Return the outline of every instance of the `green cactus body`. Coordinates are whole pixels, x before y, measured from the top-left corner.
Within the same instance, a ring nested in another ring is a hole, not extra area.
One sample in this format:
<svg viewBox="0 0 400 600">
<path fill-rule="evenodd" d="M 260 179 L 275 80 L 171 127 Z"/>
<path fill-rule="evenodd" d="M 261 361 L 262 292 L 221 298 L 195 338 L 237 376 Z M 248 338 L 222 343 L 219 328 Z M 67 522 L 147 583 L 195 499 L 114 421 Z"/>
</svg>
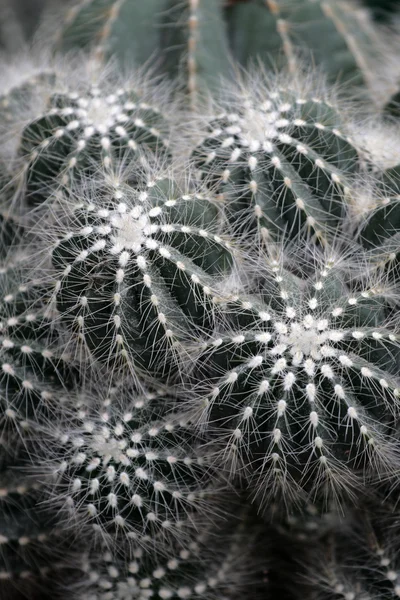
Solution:
<svg viewBox="0 0 400 600">
<path fill-rule="evenodd" d="M 301 234 L 322 238 L 338 229 L 346 213 L 346 195 L 349 191 L 351 175 L 357 170 L 357 153 L 349 138 L 341 130 L 341 120 L 337 110 L 329 101 L 316 97 L 304 97 L 287 89 L 268 90 L 261 81 L 254 83 L 247 96 L 246 91 L 210 123 L 209 132 L 193 154 L 193 159 L 199 168 L 226 198 L 233 225 L 258 234 L 262 241 L 270 241 L 271 237 L 284 230 L 289 237 Z"/>
<path fill-rule="evenodd" d="M 134 396 L 130 402 L 130 393 L 126 389 L 118 391 L 115 401 L 108 398 L 100 404 L 95 402 L 93 408 L 82 406 L 66 428 L 59 427 L 59 457 L 50 468 L 60 474 L 55 489 L 80 530 L 90 523 L 97 532 L 112 545 L 119 539 L 123 538 L 153 547 L 157 543 L 160 548 L 168 537 L 177 538 L 184 537 L 189 513 L 202 515 L 208 501 L 218 487 L 217 478 L 213 479 L 211 466 L 207 458 L 211 451 L 199 448 L 199 443 L 194 440 L 189 424 L 173 414 L 168 415 L 168 408 L 174 401 L 163 393 Z M 124 410 L 118 409 L 114 402 L 120 403 L 122 393 Z"/>
<path fill-rule="evenodd" d="M 153 59 L 155 63 L 154 70 L 172 78 L 181 77 L 192 104 L 195 105 L 199 96 L 206 94 L 208 90 L 218 88 L 221 76 L 228 77 L 232 69 L 229 60 L 229 51 L 223 16 L 223 0 L 185 0 L 178 4 L 172 0 L 148 0 L 143 3 L 137 4 L 127 0 L 93 0 L 89 2 L 80 2 L 67 13 L 65 24 L 58 35 L 57 46 L 64 51 L 77 47 L 91 48 L 104 57 L 115 57 L 122 63 L 141 64 Z M 165 53 L 160 65 L 155 62 L 158 51 Z"/>
<path fill-rule="evenodd" d="M 56 223 L 57 231 L 62 233 L 52 251 L 52 259 L 55 270 L 57 305 L 69 328 L 75 331 L 86 346 L 103 362 L 114 361 L 167 373 L 171 366 L 181 368 L 181 363 L 175 364 L 185 341 L 193 336 L 190 323 L 210 327 L 212 322 L 214 301 L 213 284 L 231 271 L 235 253 L 228 237 L 221 234 L 223 219 L 218 205 L 209 197 L 194 193 L 184 193 L 169 179 L 155 178 L 134 187 L 127 185 L 109 186 L 99 195 L 100 186 L 95 191 L 95 195 L 72 207 L 61 225 Z"/>
<path fill-rule="evenodd" d="M 377 59 L 383 45 L 380 33 L 371 25 L 367 13 L 345 3 L 328 0 L 298 0 L 294 3 L 287 0 L 253 0 L 249 2 L 225 3 L 221 0 L 186 0 L 178 4 L 172 0 L 152 0 L 137 6 L 127 0 L 90 0 L 77 3 L 73 8 L 67 11 L 64 25 L 57 34 L 56 47 L 64 52 L 76 47 L 95 50 L 103 58 L 116 57 L 123 65 L 129 61 L 139 65 L 155 57 L 160 52 L 166 53 L 161 64 L 155 64 L 158 71 L 171 77 L 179 76 L 184 80 L 192 106 L 197 106 L 199 98 L 210 90 L 218 90 L 221 77 L 232 77 L 232 58 L 246 67 L 260 57 L 269 68 L 287 66 L 294 75 L 301 67 L 300 54 L 307 52 L 324 71 L 331 82 L 344 82 L 352 87 L 373 86 Z"/>
<path fill-rule="evenodd" d="M 220 88 L 222 78 L 229 79 L 232 75 L 232 67 L 223 12 L 223 0 L 187 0 L 179 6 L 172 0 L 168 0 L 169 11 L 167 15 L 165 31 L 162 41 L 163 47 L 167 48 L 166 59 L 163 69 L 172 77 L 177 77 L 184 82 L 192 109 L 198 107 L 211 90 L 217 92 Z M 186 9 L 181 12 L 184 4 Z"/>
<path fill-rule="evenodd" d="M 399 463 L 394 427 L 399 408 L 399 342 L 396 330 L 386 319 L 384 289 L 379 285 L 355 289 L 349 288 L 339 261 L 329 258 L 309 279 L 297 279 L 277 262 L 271 262 L 264 288 L 265 304 L 258 298 L 245 298 L 235 306 L 229 306 L 199 360 L 199 382 L 207 373 L 208 384 L 198 383 L 200 419 L 207 423 L 220 442 L 224 437 L 226 446 L 220 460 L 227 460 L 235 473 L 243 464 L 262 502 L 281 492 L 288 505 L 303 494 L 335 498 L 350 493 L 368 477 L 394 476 Z"/>
<path fill-rule="evenodd" d="M 332 83 L 346 83 L 347 87 L 367 85 L 372 88 L 374 77 L 373 65 L 380 48 L 377 31 L 370 24 L 366 14 L 347 2 L 331 0 L 297 0 L 293 2 L 289 0 L 253 0 L 245 3 L 238 3 L 225 9 L 231 51 L 237 61 L 247 67 L 254 59 L 261 58 L 268 68 L 287 67 L 294 76 L 302 69 L 301 52 L 308 58 L 311 53 L 313 62 L 322 68 L 325 75 Z"/>
<path fill-rule="evenodd" d="M 63 26 L 57 34 L 57 40 L 56 44 L 59 49 L 66 51 L 76 48 L 95 48 L 98 52 L 107 57 L 118 57 L 122 62 L 129 61 L 135 64 L 144 64 L 159 47 L 160 29 L 164 14 L 168 7 L 168 0 L 150 0 L 145 3 L 135 4 L 127 0 L 85 0 L 76 3 L 72 8 L 68 8 Z"/>
<path fill-rule="evenodd" d="M 20 152 L 26 161 L 26 189 L 28 201 L 32 204 L 39 204 L 49 197 L 55 183 L 67 185 L 74 179 L 81 177 L 85 173 L 94 175 L 102 164 L 106 168 L 110 166 L 113 160 L 122 158 L 126 161 L 136 161 L 140 151 L 157 150 L 160 156 L 167 153 L 168 142 L 165 123 L 158 109 L 149 105 L 131 90 L 118 89 L 113 93 L 93 86 L 85 93 L 53 94 L 47 113 L 27 126 L 22 135 Z"/>
</svg>

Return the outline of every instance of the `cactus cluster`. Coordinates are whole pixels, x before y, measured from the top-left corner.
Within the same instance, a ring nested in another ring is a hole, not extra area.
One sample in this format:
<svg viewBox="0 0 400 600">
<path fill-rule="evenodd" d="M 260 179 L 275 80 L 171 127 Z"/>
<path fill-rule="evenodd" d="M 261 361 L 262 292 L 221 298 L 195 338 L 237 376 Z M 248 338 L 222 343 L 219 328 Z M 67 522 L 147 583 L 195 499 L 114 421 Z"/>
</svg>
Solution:
<svg viewBox="0 0 400 600">
<path fill-rule="evenodd" d="M 68 6 L 63 14 L 44 16 L 32 46 L 15 56 L 3 54 L 4 78 L 0 88 L 0 320 L 0 599 L 57 600 L 236 600 L 240 599 L 387 600 L 400 597 L 397 532 L 400 461 L 400 268 L 400 167 L 395 17 L 386 29 L 359 3 L 327 0 L 184 0 L 80 0 Z"/>
</svg>

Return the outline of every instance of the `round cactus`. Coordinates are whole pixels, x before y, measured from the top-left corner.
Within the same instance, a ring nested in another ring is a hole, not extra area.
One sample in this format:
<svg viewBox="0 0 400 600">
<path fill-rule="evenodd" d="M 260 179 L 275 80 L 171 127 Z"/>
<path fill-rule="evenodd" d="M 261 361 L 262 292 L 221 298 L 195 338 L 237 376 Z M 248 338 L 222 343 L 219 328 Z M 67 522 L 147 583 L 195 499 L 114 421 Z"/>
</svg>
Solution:
<svg viewBox="0 0 400 600">
<path fill-rule="evenodd" d="M 193 325 L 209 327 L 213 317 L 214 285 L 230 272 L 235 258 L 235 249 L 223 231 L 223 214 L 213 198 L 180 187 L 167 177 L 141 176 L 135 185 L 106 177 L 91 189 L 86 189 L 76 202 L 67 201 L 53 206 L 54 219 L 48 224 L 49 242 L 44 249 L 47 254 L 50 244 L 58 310 L 69 327 L 95 356 L 106 363 L 111 361 L 165 373 L 183 365 L 176 358 L 186 352 L 183 342 L 191 338 Z"/>
<path fill-rule="evenodd" d="M 200 419 L 226 446 L 220 455 L 235 473 L 244 465 L 252 482 L 251 487 L 264 503 L 274 495 L 282 494 L 285 502 L 297 501 L 303 494 L 338 498 L 354 492 L 366 479 L 394 475 L 399 467 L 399 455 L 395 436 L 399 407 L 399 343 L 396 320 L 387 313 L 386 295 L 392 293 L 378 277 L 359 284 L 357 268 L 348 265 L 343 257 L 333 252 L 320 262 L 302 264 L 299 251 L 291 268 L 283 266 L 282 258 L 270 259 L 267 273 L 261 280 L 261 295 L 245 298 L 225 307 L 212 336 L 204 337 L 204 346 L 199 352 L 197 383 L 198 401 L 192 404 Z M 303 278 L 292 274 L 304 268 Z"/>
<path fill-rule="evenodd" d="M 138 395 L 125 388 L 117 388 L 100 401 L 98 389 L 94 400 L 85 394 L 88 406 L 80 405 L 67 420 L 63 418 L 57 429 L 51 451 L 56 455 L 47 468 L 58 477 L 53 492 L 67 510 L 67 518 L 81 530 L 90 524 L 112 547 L 117 539 L 135 540 L 141 544 L 161 547 L 164 538 L 185 536 L 185 529 L 188 525 L 188 514 L 202 513 L 220 484 L 210 465 L 210 449 L 200 447 L 199 440 L 190 442 L 193 436 L 190 425 L 167 411 L 175 401 L 163 393 Z"/>
<path fill-rule="evenodd" d="M 324 239 L 328 233 L 337 232 L 346 214 L 346 196 L 351 193 L 351 177 L 358 169 L 356 148 L 343 128 L 343 118 L 338 107 L 318 92 L 313 96 L 295 86 L 268 85 L 266 75 L 246 78 L 242 83 L 242 88 L 232 92 L 232 98 L 216 107 L 217 116 L 211 120 L 204 138 L 193 153 L 194 162 L 226 200 L 233 225 L 258 235 L 262 242 L 269 242 L 275 233 L 284 232 L 289 238 L 299 234 Z"/>
<path fill-rule="evenodd" d="M 129 88 L 114 88 L 111 82 L 100 82 L 85 89 L 57 93 L 57 86 L 53 85 L 53 93 L 47 109 L 44 114 L 27 125 L 23 131 L 20 146 L 20 153 L 25 159 L 27 201 L 34 205 L 43 202 L 49 195 L 55 184 L 66 184 L 85 173 L 95 174 L 102 165 L 106 168 L 110 166 L 113 160 L 124 157 L 125 161 L 138 160 L 141 151 L 157 150 L 159 155 L 168 155 L 168 135 L 166 123 L 158 108 L 148 103 L 141 93 Z"/>
</svg>

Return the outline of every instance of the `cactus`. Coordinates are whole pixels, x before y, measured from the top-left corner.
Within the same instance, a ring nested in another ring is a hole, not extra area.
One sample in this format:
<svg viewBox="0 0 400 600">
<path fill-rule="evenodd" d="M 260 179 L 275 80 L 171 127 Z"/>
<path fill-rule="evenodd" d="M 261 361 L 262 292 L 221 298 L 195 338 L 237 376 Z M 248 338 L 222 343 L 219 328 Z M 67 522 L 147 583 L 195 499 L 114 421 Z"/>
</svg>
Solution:
<svg viewBox="0 0 400 600">
<path fill-rule="evenodd" d="M 373 0 L 364 0 L 365 5 L 372 10 L 372 13 L 377 20 L 387 21 L 391 18 L 396 11 L 397 6 L 396 0 L 385 0 L 381 1 Z"/>
<path fill-rule="evenodd" d="M 206 92 L 211 87 L 218 87 L 220 77 L 229 75 L 231 70 L 228 54 L 228 44 L 225 38 L 221 0 L 185 0 L 179 4 L 166 0 L 151 0 L 139 6 L 127 0 L 92 0 L 88 2 L 78 2 L 66 12 L 64 25 L 57 33 L 55 45 L 59 49 L 66 51 L 76 47 L 92 49 L 98 57 L 115 57 L 124 64 L 142 64 L 151 60 L 157 64 L 155 52 L 166 51 L 159 71 L 172 77 L 183 72 L 187 90 L 193 105 L 196 105 L 198 95 Z"/>
<path fill-rule="evenodd" d="M 142 548 L 130 549 L 125 559 L 114 555 L 110 551 L 103 552 L 100 560 L 90 557 L 85 566 L 87 571 L 82 588 L 73 600 L 95 600 L 142 599 L 150 597 L 163 600 L 192 598 L 192 600 L 248 597 L 243 595 L 251 591 L 254 595 L 259 576 L 261 561 L 255 559 L 254 544 L 257 539 L 251 521 L 247 523 L 248 529 L 246 536 L 243 522 L 233 523 L 222 523 L 217 528 L 207 529 L 200 534 L 193 534 L 189 543 L 182 548 L 173 547 L 167 557 L 157 552 L 149 556 Z M 249 558 L 243 558 L 244 549 L 249 554 Z M 215 532 L 218 536 L 217 546 L 214 542 Z M 268 543 L 263 542 L 263 548 L 268 550 Z"/>
<path fill-rule="evenodd" d="M 396 322 L 387 312 L 386 295 L 391 293 L 376 276 L 361 287 L 351 287 L 352 269 L 339 254 L 329 253 L 312 264 L 302 261 L 299 251 L 291 258 L 294 270 L 305 273 L 302 279 L 284 265 L 291 260 L 285 253 L 269 260 L 269 267 L 260 283 L 261 295 L 246 297 L 227 307 L 213 334 L 204 338 L 204 346 L 198 360 L 198 375 L 193 375 L 199 400 L 193 400 L 193 407 L 204 426 L 214 429 L 217 439 L 226 445 L 219 460 L 227 461 L 234 473 L 245 465 L 252 488 L 264 504 L 278 493 L 289 505 L 304 494 L 341 500 L 342 495 L 351 497 L 357 487 L 370 478 L 396 476 L 399 461 L 395 433 L 395 426 L 399 405 L 399 346 Z"/>
<path fill-rule="evenodd" d="M 130 63 L 139 64 L 155 58 L 156 52 L 165 51 L 163 59 L 156 67 L 162 73 L 170 77 L 179 75 L 184 82 L 192 107 L 196 107 L 209 90 L 219 90 L 221 77 L 234 77 L 233 60 L 247 67 L 257 59 L 263 60 L 268 67 L 288 67 L 293 75 L 302 65 L 300 54 L 320 65 L 331 82 L 345 82 L 352 90 L 367 87 L 375 100 L 383 101 L 386 96 L 376 83 L 388 58 L 383 33 L 373 26 L 367 12 L 350 3 L 327 0 L 298 0 L 295 4 L 289 0 L 252 0 L 248 2 L 232 2 L 221 0 L 185 0 L 179 4 L 171 0 L 152 0 L 139 8 L 126 0 L 92 0 L 88 2 L 79 0 L 72 8 L 67 9 L 64 23 L 55 36 L 55 48 L 66 51 L 76 47 L 90 49 L 103 58 L 117 57 L 122 64 Z"/>
<path fill-rule="evenodd" d="M 270 77 L 262 76 L 245 78 L 240 87 L 233 89 L 230 98 L 215 109 L 217 116 L 210 121 L 203 140 L 192 153 L 196 165 L 226 198 L 234 226 L 244 226 L 247 233 L 253 233 L 266 244 L 278 233 L 284 232 L 289 237 L 300 234 L 325 239 L 327 232 L 337 232 L 346 213 L 346 196 L 351 192 L 351 178 L 359 168 L 357 151 L 346 132 L 339 108 L 322 94 L 315 96 L 295 84 L 286 87 L 278 81 L 277 85 L 271 84 Z"/>
<path fill-rule="evenodd" d="M 208 450 L 200 448 L 199 442 L 189 444 L 192 435 L 190 425 L 174 414 L 168 414 L 168 408 L 173 405 L 173 400 L 161 392 L 136 394 L 125 387 L 123 391 L 117 388 L 102 399 L 98 397 L 98 389 L 94 400 L 87 391 L 85 397 L 87 405 L 79 403 L 65 425 L 61 423 L 57 430 L 56 456 L 45 468 L 58 476 L 52 492 L 67 509 L 67 521 L 72 520 L 82 534 L 86 525 L 92 525 L 94 530 L 113 547 L 118 539 L 153 546 L 157 539 L 158 548 L 163 545 L 163 539 L 184 537 L 189 518 L 193 519 L 196 512 L 201 516 L 210 501 L 208 500 L 222 484 L 212 473 Z"/>
<path fill-rule="evenodd" d="M 213 286 L 233 269 L 236 250 L 223 230 L 223 213 L 213 198 L 193 191 L 185 184 L 181 187 L 171 177 L 146 170 L 120 177 L 102 177 L 90 195 L 77 191 L 79 201 L 73 204 L 68 201 L 53 204 L 53 215 L 48 226 L 50 241 L 46 242 L 44 252 L 48 254 L 50 244 L 54 270 L 52 276 L 56 286 L 55 296 L 58 310 L 72 332 L 79 335 L 82 343 L 101 361 L 158 371 L 166 374 L 180 365 L 177 356 L 188 353 L 183 342 L 191 339 L 190 322 L 209 328 L 213 311 Z M 128 183 L 133 176 L 135 184 Z"/>
<path fill-rule="evenodd" d="M 165 124 L 158 108 L 151 106 L 133 90 L 119 88 L 112 93 L 111 82 L 100 87 L 94 86 L 82 92 L 59 93 L 55 92 L 52 96 L 45 114 L 27 125 L 21 136 L 20 151 L 26 162 L 26 191 L 29 203 L 36 204 L 43 202 L 50 194 L 55 182 L 66 185 L 73 179 L 89 173 L 95 174 L 100 164 L 109 167 L 114 159 L 123 157 L 126 162 L 137 159 L 141 149 L 156 150 L 162 155 L 163 149 L 167 154 L 168 140 Z"/>
<path fill-rule="evenodd" d="M 324 548 L 319 547 L 320 555 L 318 559 L 312 554 L 313 565 L 307 564 L 308 578 L 314 585 L 314 592 L 310 597 L 325 600 L 346 600 L 350 598 L 360 598 L 367 600 L 388 600 L 398 598 L 400 594 L 400 571 L 398 563 L 398 545 L 394 531 L 385 531 L 388 521 L 380 522 L 363 515 L 355 521 L 352 529 L 345 534 L 337 535 L 332 531 Z"/>
<path fill-rule="evenodd" d="M 1 398 L 1 421 L 5 427 L 18 428 L 35 427 L 43 424 L 50 416 L 56 405 L 60 405 L 63 396 L 79 377 L 73 363 L 73 358 L 64 352 L 62 334 L 52 326 L 52 315 L 47 312 L 43 286 L 35 282 L 30 285 L 21 284 L 21 266 L 11 264 L 2 268 L 0 276 L 1 293 L 0 310 L 1 326 L 0 331 L 1 347 L 0 351 L 1 365 L 0 390 Z"/>
<path fill-rule="evenodd" d="M 57 573 L 71 569 L 72 559 L 70 565 L 67 556 L 68 542 L 63 530 L 58 528 L 57 520 L 54 514 L 44 508 L 38 509 L 43 497 L 43 490 L 38 482 L 18 472 L 18 467 L 24 464 L 21 449 L 15 452 L 15 439 L 13 445 L 14 449 L 7 461 L 12 463 L 6 467 L 2 465 L 0 479 L 1 490 L 0 502 L 2 515 L 0 529 L 1 560 L 0 565 L 0 598 L 4 586 L 10 584 L 22 589 L 33 589 L 44 590 L 50 577 L 58 577 Z M 5 453 L 11 451 L 2 444 L 3 462 Z"/>
<path fill-rule="evenodd" d="M 302 67 L 302 59 L 311 60 L 322 69 L 325 77 L 332 83 L 342 83 L 347 92 L 358 87 L 362 89 L 367 88 L 371 97 L 376 101 L 382 102 L 382 90 L 377 85 L 377 81 L 380 77 L 379 68 L 383 69 L 387 60 L 382 34 L 376 27 L 372 26 L 367 12 L 359 8 L 355 3 L 330 0 L 299 0 L 293 3 L 289 0 L 250 0 L 250 2 L 235 4 L 225 9 L 231 49 L 235 60 L 247 67 L 257 58 L 261 59 L 267 66 L 269 70 L 275 66 L 288 68 L 293 76 L 297 76 Z"/>
</svg>

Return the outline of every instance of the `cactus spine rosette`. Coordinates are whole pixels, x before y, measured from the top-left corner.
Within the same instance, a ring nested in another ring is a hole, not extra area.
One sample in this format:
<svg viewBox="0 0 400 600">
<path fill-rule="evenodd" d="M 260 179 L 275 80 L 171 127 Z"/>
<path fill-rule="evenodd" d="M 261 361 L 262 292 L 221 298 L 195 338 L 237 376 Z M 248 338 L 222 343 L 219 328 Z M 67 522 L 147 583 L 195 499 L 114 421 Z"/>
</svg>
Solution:
<svg viewBox="0 0 400 600">
<path fill-rule="evenodd" d="M 264 503 L 278 493 L 289 504 L 304 495 L 341 499 L 367 480 L 395 475 L 400 463 L 395 434 L 400 390 L 398 373 L 399 343 L 396 321 L 386 316 L 385 291 L 377 280 L 355 289 L 351 286 L 352 273 L 332 254 L 319 263 L 308 264 L 309 274 L 302 279 L 282 265 L 282 259 L 269 259 L 269 268 L 261 285 L 261 295 L 246 297 L 229 307 L 219 321 L 214 334 L 205 340 L 205 347 L 198 363 L 198 409 L 201 419 L 225 446 L 220 458 L 227 461 L 234 472 L 245 466 L 253 488 Z M 210 381 L 203 384 L 205 372 Z M 295 268 L 302 269 L 300 261 Z"/>
<path fill-rule="evenodd" d="M 201 516 L 209 500 L 221 484 L 213 474 L 209 460 L 210 450 L 200 447 L 199 440 L 189 443 L 192 436 L 190 424 L 173 414 L 167 413 L 174 400 L 162 393 L 138 395 L 127 391 L 126 386 L 124 391 L 118 389 L 103 401 L 91 401 L 88 407 L 80 406 L 65 430 L 60 426 L 57 435 L 58 457 L 49 468 L 59 475 L 54 490 L 80 530 L 90 524 L 112 547 L 120 537 L 151 547 L 156 543 L 160 545 L 169 537 L 180 539 L 184 535 L 189 520 L 196 512 Z M 122 395 L 124 410 L 115 405 L 112 395 Z"/>
<path fill-rule="evenodd" d="M 31 204 L 42 203 L 50 194 L 50 190 L 57 181 L 59 186 L 88 173 L 95 174 L 100 166 L 109 167 L 114 160 L 124 157 L 125 161 L 137 161 L 141 151 L 157 151 L 159 156 L 168 155 L 168 135 L 167 126 L 158 108 L 150 104 L 132 89 L 119 88 L 113 91 L 111 83 L 101 83 L 85 90 L 66 93 L 54 93 L 44 114 L 29 124 L 22 133 L 20 152 L 26 162 L 26 189 L 28 200 Z"/>
<path fill-rule="evenodd" d="M 357 151 L 343 128 L 343 120 L 337 107 L 322 95 L 310 96 L 308 92 L 289 88 L 269 86 L 267 77 L 261 76 L 243 81 L 243 87 L 232 93 L 233 98 L 221 106 L 222 111 L 210 123 L 204 138 L 192 155 L 197 166 L 226 198 L 233 225 L 255 235 L 264 243 L 280 232 L 285 232 L 288 237 L 299 235 L 325 239 L 327 235 L 337 232 L 346 214 L 346 195 L 350 193 L 351 178 L 358 168 Z"/>
<path fill-rule="evenodd" d="M 154 177 L 133 185 L 108 181 L 100 182 L 93 194 L 75 204 L 67 203 L 61 205 L 60 222 L 50 223 L 49 234 L 52 238 L 52 261 L 55 271 L 57 308 L 67 324 L 99 359 L 105 362 L 113 361 L 168 373 L 171 367 L 180 369 L 179 354 L 185 352 L 184 341 L 191 338 L 190 322 L 209 328 L 213 318 L 213 286 L 232 270 L 235 259 L 235 249 L 223 228 L 224 216 L 215 200 L 206 195 L 182 189 L 170 178 Z"/>
</svg>

